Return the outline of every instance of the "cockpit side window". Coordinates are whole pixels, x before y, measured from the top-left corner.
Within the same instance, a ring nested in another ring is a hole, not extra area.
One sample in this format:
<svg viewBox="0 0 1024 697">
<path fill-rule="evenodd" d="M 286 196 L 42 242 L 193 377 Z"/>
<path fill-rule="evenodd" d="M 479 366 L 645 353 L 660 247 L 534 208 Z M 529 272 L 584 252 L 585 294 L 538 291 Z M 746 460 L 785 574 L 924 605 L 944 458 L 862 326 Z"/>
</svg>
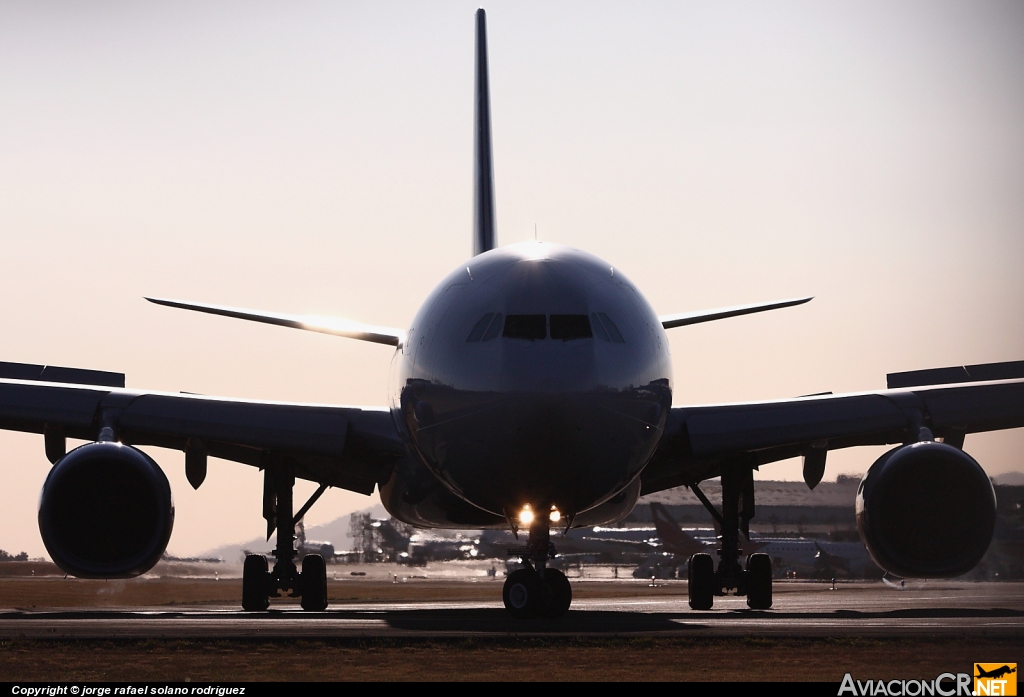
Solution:
<svg viewBox="0 0 1024 697">
<path fill-rule="evenodd" d="M 610 338 L 600 319 L 596 313 L 592 313 L 591 315 L 593 331 L 599 339 L 606 341 L 610 341 Z"/>
<path fill-rule="evenodd" d="M 602 312 L 596 313 L 596 317 L 603 326 L 606 331 L 608 336 L 606 340 L 608 340 L 614 343 L 624 343 L 624 339 L 619 331 L 617 327 L 608 315 Z"/>
<path fill-rule="evenodd" d="M 484 342 L 489 341 L 497 337 L 501 330 L 503 322 L 503 313 L 496 313 L 493 320 L 487 330 L 482 339 Z"/>
<path fill-rule="evenodd" d="M 488 327 L 494 317 L 494 313 L 487 313 L 475 324 L 466 341 L 469 342 L 475 342 L 479 341 Z"/>
<path fill-rule="evenodd" d="M 587 315 L 556 315 L 554 314 L 550 316 L 550 334 L 552 339 L 567 341 L 577 339 L 584 339 L 593 337 L 589 320 Z"/>
<path fill-rule="evenodd" d="M 471 342 L 488 341 L 495 338 L 501 330 L 503 313 L 487 313 L 475 324 L 466 341 Z"/>
<path fill-rule="evenodd" d="M 543 340 L 547 337 L 546 324 L 546 315 L 509 315 L 505 318 L 503 337 L 531 340 Z"/>
</svg>

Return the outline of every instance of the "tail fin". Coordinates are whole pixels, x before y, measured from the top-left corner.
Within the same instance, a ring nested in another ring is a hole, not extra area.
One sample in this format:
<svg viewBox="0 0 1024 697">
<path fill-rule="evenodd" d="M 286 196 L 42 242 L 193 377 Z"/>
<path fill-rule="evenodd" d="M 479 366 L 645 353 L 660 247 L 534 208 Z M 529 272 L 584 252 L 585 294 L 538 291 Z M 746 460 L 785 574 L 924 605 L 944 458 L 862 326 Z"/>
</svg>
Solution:
<svg viewBox="0 0 1024 697">
<path fill-rule="evenodd" d="M 662 504 L 653 501 L 650 505 L 651 513 L 658 535 L 661 539 L 665 551 L 676 555 L 688 557 L 696 553 L 706 551 L 706 545 L 691 536 L 681 529 Z"/>
<path fill-rule="evenodd" d="M 477 255 L 494 248 L 496 243 L 495 216 L 489 87 L 485 9 L 476 10 L 476 45 L 474 119 L 474 199 L 473 222 L 473 254 Z"/>
</svg>

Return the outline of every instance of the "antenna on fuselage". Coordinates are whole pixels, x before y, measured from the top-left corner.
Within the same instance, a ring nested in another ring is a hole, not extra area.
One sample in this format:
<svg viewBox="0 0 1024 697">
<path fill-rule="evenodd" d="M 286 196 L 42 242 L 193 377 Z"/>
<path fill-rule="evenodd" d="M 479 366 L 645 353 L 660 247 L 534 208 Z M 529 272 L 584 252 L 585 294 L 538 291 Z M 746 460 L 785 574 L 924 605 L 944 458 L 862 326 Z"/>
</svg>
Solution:
<svg viewBox="0 0 1024 697">
<path fill-rule="evenodd" d="M 476 10 L 476 37 L 474 123 L 474 195 L 473 218 L 473 252 L 474 256 L 493 249 L 496 243 L 495 209 L 491 134 L 488 65 L 487 58 L 486 19 L 485 9 Z"/>
</svg>

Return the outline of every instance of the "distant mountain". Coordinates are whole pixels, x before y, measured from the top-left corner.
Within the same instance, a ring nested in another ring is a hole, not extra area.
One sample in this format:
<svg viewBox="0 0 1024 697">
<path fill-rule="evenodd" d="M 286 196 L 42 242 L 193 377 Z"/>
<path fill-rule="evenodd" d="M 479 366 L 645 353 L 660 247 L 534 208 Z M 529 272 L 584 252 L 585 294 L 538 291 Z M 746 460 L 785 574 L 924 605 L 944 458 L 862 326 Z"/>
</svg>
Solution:
<svg viewBox="0 0 1024 697">
<path fill-rule="evenodd" d="M 993 477 L 994 484 L 1010 486 L 1024 486 L 1024 473 L 1018 472 L 1015 471 L 1001 474 Z"/>
<path fill-rule="evenodd" d="M 353 541 L 349 533 L 350 514 L 346 514 L 326 524 L 306 527 L 306 541 L 330 542 L 337 551 L 350 550 L 353 546 Z M 206 558 L 219 558 L 229 563 L 242 563 L 246 550 L 256 553 L 269 553 L 275 548 L 276 536 L 267 541 L 263 536 L 242 542 L 224 545 L 204 552 L 198 556 Z M 365 509 L 357 513 L 368 513 L 377 518 L 385 518 L 389 516 L 383 507 L 379 504 L 371 508 Z"/>
</svg>

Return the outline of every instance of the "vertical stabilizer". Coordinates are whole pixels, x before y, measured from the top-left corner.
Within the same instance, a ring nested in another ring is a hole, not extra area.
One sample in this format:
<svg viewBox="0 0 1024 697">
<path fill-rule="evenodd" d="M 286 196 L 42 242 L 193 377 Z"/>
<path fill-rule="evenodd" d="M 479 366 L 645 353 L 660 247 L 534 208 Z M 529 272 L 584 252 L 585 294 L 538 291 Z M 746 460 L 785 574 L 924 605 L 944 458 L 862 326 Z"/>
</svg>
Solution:
<svg viewBox="0 0 1024 697">
<path fill-rule="evenodd" d="M 651 514 L 655 524 L 658 535 L 662 542 L 664 551 L 683 557 L 688 557 L 696 553 L 708 551 L 710 548 L 686 533 L 671 516 L 666 508 L 661 503 L 651 502 L 650 507 Z"/>
<path fill-rule="evenodd" d="M 477 255 L 494 248 L 496 243 L 495 217 L 489 88 L 485 11 L 481 7 L 476 13 L 475 91 L 474 108 L 474 191 L 473 224 L 473 254 Z"/>
</svg>

